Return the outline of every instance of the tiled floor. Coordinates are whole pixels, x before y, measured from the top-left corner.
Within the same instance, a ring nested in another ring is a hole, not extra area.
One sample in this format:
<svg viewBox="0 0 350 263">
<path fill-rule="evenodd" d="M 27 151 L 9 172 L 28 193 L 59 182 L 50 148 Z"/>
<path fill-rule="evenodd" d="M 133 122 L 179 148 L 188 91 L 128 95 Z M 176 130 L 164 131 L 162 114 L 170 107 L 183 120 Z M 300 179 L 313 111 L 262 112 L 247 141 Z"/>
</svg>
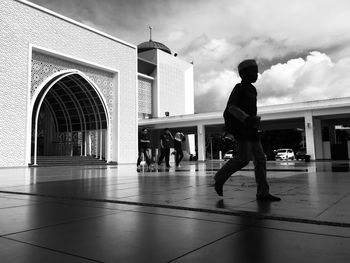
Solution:
<svg viewBox="0 0 350 263">
<path fill-rule="evenodd" d="M 233 176 L 225 186 L 223 200 L 216 195 L 211 185 L 213 176 L 222 163 L 213 162 L 196 164 L 185 163 L 180 169 L 137 174 L 134 166 L 83 167 L 17 168 L 0 169 L 0 262 L 264 262 L 268 263 L 281 262 L 350 262 L 350 213 L 348 209 L 350 202 L 349 171 L 334 171 L 337 163 L 268 163 L 271 192 L 283 197 L 281 202 L 267 203 L 256 202 L 254 177 L 250 166 Z M 346 163 L 339 163 L 342 168 Z"/>
</svg>

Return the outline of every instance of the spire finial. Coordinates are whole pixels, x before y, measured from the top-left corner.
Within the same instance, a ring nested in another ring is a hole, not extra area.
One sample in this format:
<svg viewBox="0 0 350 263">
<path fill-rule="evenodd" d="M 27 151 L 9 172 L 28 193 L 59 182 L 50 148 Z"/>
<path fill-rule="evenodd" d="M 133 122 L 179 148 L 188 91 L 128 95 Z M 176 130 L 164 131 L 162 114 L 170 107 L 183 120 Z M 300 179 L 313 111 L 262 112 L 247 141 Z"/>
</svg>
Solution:
<svg viewBox="0 0 350 263">
<path fill-rule="evenodd" d="M 149 26 L 150 34 L 150 40 L 148 41 L 152 41 L 152 26 Z"/>
</svg>

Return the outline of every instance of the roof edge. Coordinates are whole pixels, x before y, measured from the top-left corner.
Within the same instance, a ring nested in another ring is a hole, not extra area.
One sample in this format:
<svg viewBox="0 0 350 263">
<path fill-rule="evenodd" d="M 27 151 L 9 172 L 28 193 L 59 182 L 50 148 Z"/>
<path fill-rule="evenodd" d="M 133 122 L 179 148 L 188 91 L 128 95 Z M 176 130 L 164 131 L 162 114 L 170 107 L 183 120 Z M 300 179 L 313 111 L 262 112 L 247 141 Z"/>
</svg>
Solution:
<svg viewBox="0 0 350 263">
<path fill-rule="evenodd" d="M 26 0 L 13 0 L 15 1 L 33 8 L 60 19 L 67 22 L 75 25 L 82 28 L 97 34 L 114 41 L 137 50 L 137 46 L 129 43 L 113 36 L 98 30 L 92 27 L 86 25 L 75 20 L 55 12 L 51 10 Z"/>
</svg>

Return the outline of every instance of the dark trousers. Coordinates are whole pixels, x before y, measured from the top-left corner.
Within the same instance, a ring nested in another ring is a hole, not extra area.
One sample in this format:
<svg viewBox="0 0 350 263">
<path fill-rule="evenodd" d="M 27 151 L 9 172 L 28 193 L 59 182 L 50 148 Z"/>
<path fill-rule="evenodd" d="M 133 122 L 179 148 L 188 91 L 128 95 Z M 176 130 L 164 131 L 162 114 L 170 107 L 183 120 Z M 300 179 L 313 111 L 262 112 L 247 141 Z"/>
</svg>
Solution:
<svg viewBox="0 0 350 263">
<path fill-rule="evenodd" d="M 253 141 L 255 142 L 247 141 L 238 141 L 238 152 L 236 156 L 228 161 L 216 174 L 214 178 L 216 182 L 222 185 L 227 181 L 230 176 L 247 165 L 251 159 L 254 161 L 255 174 L 255 178 L 257 185 L 257 195 L 265 195 L 269 193 L 269 186 L 267 182 L 266 175 L 266 158 L 260 141 Z"/>
<path fill-rule="evenodd" d="M 142 155 L 143 153 L 146 162 L 148 166 L 151 164 L 151 156 L 150 158 L 148 150 L 150 149 L 140 148 L 139 151 L 139 153 L 137 161 L 137 166 L 140 165 L 142 159 Z"/>
<path fill-rule="evenodd" d="M 183 152 L 181 148 L 177 148 L 179 149 L 175 149 L 176 153 L 175 158 L 176 166 L 178 166 L 183 158 Z"/>
<path fill-rule="evenodd" d="M 158 160 L 158 164 L 159 166 L 162 162 L 165 157 L 165 162 L 167 167 L 171 166 L 170 165 L 169 163 L 170 157 L 170 148 L 161 148 L 161 152 L 160 156 Z"/>
</svg>

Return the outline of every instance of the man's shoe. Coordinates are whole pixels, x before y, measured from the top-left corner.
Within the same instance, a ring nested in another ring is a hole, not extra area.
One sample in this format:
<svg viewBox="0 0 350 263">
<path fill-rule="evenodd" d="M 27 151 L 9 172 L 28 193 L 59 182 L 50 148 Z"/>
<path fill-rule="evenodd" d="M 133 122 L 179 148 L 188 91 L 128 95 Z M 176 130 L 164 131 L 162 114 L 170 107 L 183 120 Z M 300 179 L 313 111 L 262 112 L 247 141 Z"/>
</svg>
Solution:
<svg viewBox="0 0 350 263">
<path fill-rule="evenodd" d="M 216 192 L 219 196 L 223 196 L 223 185 L 218 183 L 219 182 L 215 182 L 215 184 L 214 188 Z"/>
<path fill-rule="evenodd" d="M 281 201 L 281 198 L 280 198 L 276 196 L 270 195 L 272 194 L 266 194 L 268 195 L 259 196 L 257 195 L 256 197 L 257 201 Z"/>
</svg>

